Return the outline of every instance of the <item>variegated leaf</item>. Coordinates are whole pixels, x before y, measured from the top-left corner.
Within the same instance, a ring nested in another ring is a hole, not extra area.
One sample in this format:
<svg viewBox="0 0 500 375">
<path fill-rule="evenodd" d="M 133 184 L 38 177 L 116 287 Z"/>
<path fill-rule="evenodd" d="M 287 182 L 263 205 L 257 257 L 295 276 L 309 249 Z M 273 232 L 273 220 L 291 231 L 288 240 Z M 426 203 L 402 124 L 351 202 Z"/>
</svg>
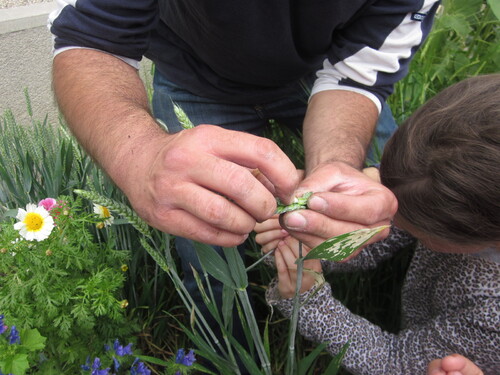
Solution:
<svg viewBox="0 0 500 375">
<path fill-rule="evenodd" d="M 311 259 L 323 259 L 333 261 L 340 261 L 345 259 L 357 250 L 375 235 L 388 227 L 389 226 L 381 226 L 374 228 L 365 228 L 354 231 L 330 238 L 310 251 L 304 258 L 304 260 Z"/>
</svg>

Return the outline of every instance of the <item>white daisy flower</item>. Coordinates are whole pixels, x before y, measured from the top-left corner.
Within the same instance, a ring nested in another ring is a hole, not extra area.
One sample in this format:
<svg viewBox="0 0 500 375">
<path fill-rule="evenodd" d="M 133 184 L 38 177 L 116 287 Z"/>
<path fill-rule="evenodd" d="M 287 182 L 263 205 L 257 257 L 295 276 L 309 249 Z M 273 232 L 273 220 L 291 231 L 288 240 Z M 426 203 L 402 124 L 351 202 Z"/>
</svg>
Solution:
<svg viewBox="0 0 500 375">
<path fill-rule="evenodd" d="M 14 228 L 19 231 L 20 235 L 28 241 L 41 241 L 49 237 L 54 227 L 54 222 L 52 217 L 48 211 L 43 207 L 31 203 L 26 206 L 26 210 L 19 208 L 16 218 L 20 221 L 14 224 Z"/>
<path fill-rule="evenodd" d="M 113 224 L 114 218 L 111 214 L 107 207 L 96 204 L 94 204 L 94 213 L 98 215 L 100 218 L 104 219 L 102 223 L 106 226 L 110 226 Z"/>
</svg>

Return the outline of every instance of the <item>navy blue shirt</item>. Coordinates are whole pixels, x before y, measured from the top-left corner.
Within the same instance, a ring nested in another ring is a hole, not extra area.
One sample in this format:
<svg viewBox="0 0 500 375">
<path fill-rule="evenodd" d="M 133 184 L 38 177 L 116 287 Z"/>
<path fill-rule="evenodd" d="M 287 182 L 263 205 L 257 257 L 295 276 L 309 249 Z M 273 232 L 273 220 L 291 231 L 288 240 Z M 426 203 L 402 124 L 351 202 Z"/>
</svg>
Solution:
<svg viewBox="0 0 500 375">
<path fill-rule="evenodd" d="M 274 100 L 287 95 L 291 86 L 304 76 L 317 72 L 319 78 L 312 93 L 339 88 L 362 92 L 376 102 L 385 100 L 392 91 L 394 84 L 406 74 L 410 60 L 429 32 L 439 0 L 350 0 L 346 1 L 306 0 L 232 0 L 228 1 L 204 0 L 70 0 L 61 2 L 60 9 L 49 16 L 51 31 L 55 36 L 55 49 L 74 47 L 87 47 L 101 50 L 126 58 L 139 61 L 144 56 L 150 58 L 166 78 L 193 93 L 230 103 L 254 103 Z"/>
</svg>

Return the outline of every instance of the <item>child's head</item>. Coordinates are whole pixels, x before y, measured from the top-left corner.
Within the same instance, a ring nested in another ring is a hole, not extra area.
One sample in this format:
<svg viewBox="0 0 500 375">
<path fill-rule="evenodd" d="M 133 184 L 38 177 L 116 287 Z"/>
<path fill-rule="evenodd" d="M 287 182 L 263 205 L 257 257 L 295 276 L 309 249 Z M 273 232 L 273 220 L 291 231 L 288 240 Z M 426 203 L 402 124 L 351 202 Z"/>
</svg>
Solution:
<svg viewBox="0 0 500 375">
<path fill-rule="evenodd" d="M 449 87 L 428 101 L 400 126 L 385 147 L 381 162 L 380 175 L 382 183 L 396 195 L 399 206 L 396 218 L 407 224 L 419 234 L 450 243 L 468 246 L 500 244 L 500 74 L 470 78 Z"/>
</svg>

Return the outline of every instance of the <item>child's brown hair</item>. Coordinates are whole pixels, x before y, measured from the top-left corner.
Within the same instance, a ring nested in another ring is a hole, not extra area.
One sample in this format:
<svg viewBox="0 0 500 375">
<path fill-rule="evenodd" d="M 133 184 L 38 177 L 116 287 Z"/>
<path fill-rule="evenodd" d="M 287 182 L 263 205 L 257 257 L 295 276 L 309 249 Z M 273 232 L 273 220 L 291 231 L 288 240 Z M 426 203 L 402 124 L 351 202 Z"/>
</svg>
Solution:
<svg viewBox="0 0 500 375">
<path fill-rule="evenodd" d="M 399 205 L 398 214 L 425 233 L 456 243 L 469 244 L 500 242 L 500 73 L 470 78 L 453 85 L 436 95 L 420 108 L 398 128 L 385 147 L 381 162 L 380 174 L 382 183 L 396 195 Z"/>
</svg>

